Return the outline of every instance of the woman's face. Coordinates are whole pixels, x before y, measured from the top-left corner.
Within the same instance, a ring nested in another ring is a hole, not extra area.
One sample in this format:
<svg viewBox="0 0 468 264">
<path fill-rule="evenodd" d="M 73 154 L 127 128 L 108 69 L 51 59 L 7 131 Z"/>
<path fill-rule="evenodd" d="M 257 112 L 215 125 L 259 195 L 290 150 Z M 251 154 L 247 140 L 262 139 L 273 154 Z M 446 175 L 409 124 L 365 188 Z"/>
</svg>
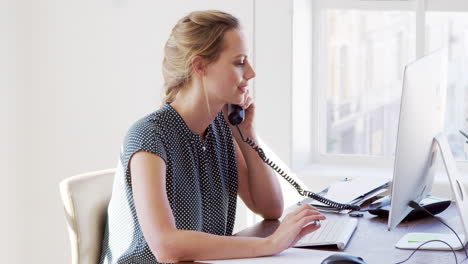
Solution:
<svg viewBox="0 0 468 264">
<path fill-rule="evenodd" d="M 224 104 L 240 104 L 245 100 L 247 89 L 247 83 L 251 78 L 255 77 L 255 73 L 250 64 L 247 58 L 247 44 L 243 33 L 239 30 L 230 30 L 225 32 L 223 42 L 224 40 L 224 48 L 217 60 L 208 65 L 206 69 L 204 83 L 205 87 L 211 98 Z"/>
</svg>

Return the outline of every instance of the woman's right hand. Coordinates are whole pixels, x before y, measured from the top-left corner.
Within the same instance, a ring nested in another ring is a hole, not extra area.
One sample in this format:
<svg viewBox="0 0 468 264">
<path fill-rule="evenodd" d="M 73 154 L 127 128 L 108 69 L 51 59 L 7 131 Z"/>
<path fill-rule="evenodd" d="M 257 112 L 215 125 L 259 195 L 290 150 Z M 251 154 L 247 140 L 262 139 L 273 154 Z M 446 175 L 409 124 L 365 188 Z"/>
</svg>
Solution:
<svg viewBox="0 0 468 264">
<path fill-rule="evenodd" d="M 302 205 L 294 211 L 288 214 L 282 221 L 280 225 L 274 233 L 268 238 L 270 241 L 270 245 L 272 245 L 273 255 L 281 252 L 293 246 L 304 236 L 320 228 L 320 225 L 308 224 L 314 221 L 318 220 L 322 220 L 326 219 L 316 208 L 308 204 Z"/>
</svg>

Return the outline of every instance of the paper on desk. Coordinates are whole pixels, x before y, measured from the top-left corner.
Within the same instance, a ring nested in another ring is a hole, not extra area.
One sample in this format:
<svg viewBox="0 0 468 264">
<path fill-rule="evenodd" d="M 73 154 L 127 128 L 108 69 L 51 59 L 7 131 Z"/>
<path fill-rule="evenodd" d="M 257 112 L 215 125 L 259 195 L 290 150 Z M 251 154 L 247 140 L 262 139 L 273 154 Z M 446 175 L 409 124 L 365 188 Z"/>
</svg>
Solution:
<svg viewBox="0 0 468 264">
<path fill-rule="evenodd" d="M 259 263 L 280 264 L 289 263 L 287 264 L 304 263 L 321 263 L 323 259 L 338 252 L 308 249 L 290 248 L 278 254 L 273 256 L 253 258 L 236 259 L 222 260 L 212 260 L 196 261 L 203 263 L 211 263 L 215 264 L 219 263 L 226 264 L 255 264 Z"/>
<path fill-rule="evenodd" d="M 374 177 L 361 177 L 346 181 L 339 181 L 334 183 L 330 186 L 328 191 L 326 197 L 327 198 L 336 202 L 343 203 L 348 203 L 352 201 L 358 197 L 390 181 L 386 178 Z"/>
</svg>

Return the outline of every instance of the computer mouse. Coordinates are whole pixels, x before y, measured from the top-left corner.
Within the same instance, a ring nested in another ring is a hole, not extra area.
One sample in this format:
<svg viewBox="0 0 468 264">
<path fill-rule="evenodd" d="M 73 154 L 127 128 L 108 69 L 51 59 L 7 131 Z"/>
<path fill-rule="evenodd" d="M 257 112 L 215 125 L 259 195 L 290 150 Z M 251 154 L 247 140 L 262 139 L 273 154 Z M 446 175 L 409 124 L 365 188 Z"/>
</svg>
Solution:
<svg viewBox="0 0 468 264">
<path fill-rule="evenodd" d="M 332 255 L 331 255 L 322 261 L 321 264 L 366 264 L 362 258 L 343 253 L 337 253 Z"/>
</svg>

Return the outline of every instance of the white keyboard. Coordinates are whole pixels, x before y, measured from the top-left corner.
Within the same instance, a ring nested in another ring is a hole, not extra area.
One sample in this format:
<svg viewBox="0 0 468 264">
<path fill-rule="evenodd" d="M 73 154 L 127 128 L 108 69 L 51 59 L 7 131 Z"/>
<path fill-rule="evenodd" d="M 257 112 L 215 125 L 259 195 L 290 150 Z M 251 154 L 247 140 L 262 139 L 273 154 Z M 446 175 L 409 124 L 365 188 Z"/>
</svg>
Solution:
<svg viewBox="0 0 468 264">
<path fill-rule="evenodd" d="M 322 221 L 321 222 L 321 227 L 317 230 L 305 236 L 300 240 L 296 244 L 294 247 L 316 246 L 331 245 L 336 245 L 340 249 L 344 249 L 356 228 L 357 226 L 357 219 L 345 215 L 333 217 L 329 217 L 327 214 L 327 219 Z"/>
</svg>

